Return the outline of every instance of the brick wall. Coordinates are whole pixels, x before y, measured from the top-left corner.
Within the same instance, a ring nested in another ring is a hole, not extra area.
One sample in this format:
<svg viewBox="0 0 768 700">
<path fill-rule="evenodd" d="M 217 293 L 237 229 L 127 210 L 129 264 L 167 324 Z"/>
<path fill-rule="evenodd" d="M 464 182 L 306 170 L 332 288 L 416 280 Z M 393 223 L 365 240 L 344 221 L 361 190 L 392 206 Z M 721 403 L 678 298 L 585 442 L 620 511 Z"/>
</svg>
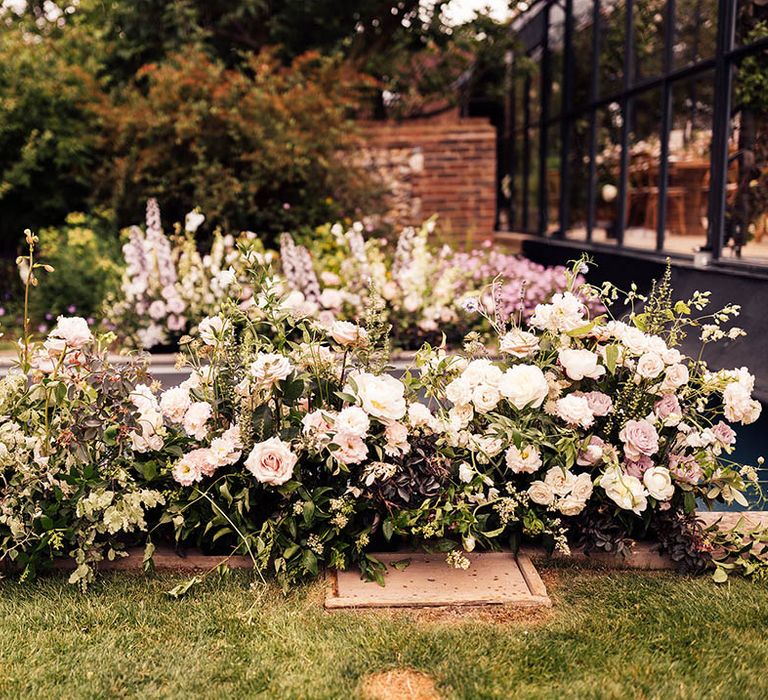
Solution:
<svg viewBox="0 0 768 700">
<path fill-rule="evenodd" d="M 449 120 L 394 122 L 368 122 L 363 125 L 362 133 L 366 146 L 361 155 L 363 164 L 375 171 L 383 181 L 388 194 L 389 219 L 396 224 L 416 224 L 434 214 L 439 214 L 440 229 L 444 235 L 458 244 L 468 241 L 478 241 L 491 237 L 495 221 L 496 131 L 485 118 L 455 118 Z"/>
</svg>

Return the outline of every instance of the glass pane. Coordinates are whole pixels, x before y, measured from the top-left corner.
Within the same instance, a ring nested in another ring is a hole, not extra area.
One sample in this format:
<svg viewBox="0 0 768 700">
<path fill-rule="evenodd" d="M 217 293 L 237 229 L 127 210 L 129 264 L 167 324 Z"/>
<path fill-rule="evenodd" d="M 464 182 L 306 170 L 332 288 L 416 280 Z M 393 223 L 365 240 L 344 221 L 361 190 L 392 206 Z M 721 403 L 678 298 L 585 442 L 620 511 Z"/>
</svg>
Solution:
<svg viewBox="0 0 768 700">
<path fill-rule="evenodd" d="M 607 107 L 597 110 L 596 116 L 597 134 L 596 165 L 597 187 L 593 195 L 596 214 L 595 225 L 592 236 L 593 241 L 601 243 L 616 243 L 618 224 L 618 202 L 620 171 L 620 148 L 622 121 L 621 109 L 618 103 L 611 103 Z"/>
<path fill-rule="evenodd" d="M 541 109 L 541 74 L 540 70 L 541 54 L 541 49 L 539 48 L 529 57 L 529 64 L 527 72 L 528 80 L 528 93 L 529 125 L 539 124 Z"/>
<path fill-rule="evenodd" d="M 550 72 L 551 78 L 550 101 L 550 116 L 555 117 L 560 114 L 562 103 L 563 81 L 564 40 L 565 26 L 565 12 L 557 2 L 550 7 L 549 19 L 548 46 L 550 54 Z"/>
<path fill-rule="evenodd" d="M 729 255 L 768 262 L 768 92 L 764 87 L 768 81 L 768 52 L 763 52 L 742 60 L 734 76 L 733 97 L 733 114 L 729 144 L 730 155 L 726 191 L 726 221 L 724 257 Z"/>
<path fill-rule="evenodd" d="M 524 187 L 525 177 L 524 163 L 525 132 L 519 132 L 514 135 L 513 150 L 513 167 L 512 190 L 511 194 L 512 198 L 512 214 L 510 224 L 510 228 L 515 231 L 519 231 L 524 230 L 523 217 Z"/>
<path fill-rule="evenodd" d="M 588 103 L 591 97 L 592 55 L 593 37 L 593 14 L 594 4 L 593 0 L 573 0 L 574 27 L 572 39 L 573 55 L 573 109 L 582 108 Z"/>
<path fill-rule="evenodd" d="M 538 128 L 530 128 L 528 136 L 528 149 L 527 160 L 528 164 L 527 173 L 527 215 L 526 230 L 533 233 L 539 230 L 538 186 L 539 176 L 539 145 L 540 141 Z"/>
<path fill-rule="evenodd" d="M 622 84 L 624 59 L 625 17 L 625 0 L 602 0 L 600 8 L 600 24 L 601 42 L 599 74 L 599 93 L 604 96 L 616 93 L 621 89 Z"/>
<path fill-rule="evenodd" d="M 569 161 L 568 225 L 566 235 L 569 239 L 585 240 L 587 228 L 587 214 L 589 191 L 589 154 L 590 120 L 587 116 L 577 119 L 571 126 Z"/>
<path fill-rule="evenodd" d="M 630 112 L 629 155 L 627 187 L 627 207 L 624 246 L 654 249 L 656 245 L 656 236 L 659 194 L 659 173 L 660 137 L 662 106 L 662 94 L 660 89 L 656 89 L 642 93 L 633 99 Z"/>
<path fill-rule="evenodd" d="M 762 0 L 738 0 L 738 5 L 736 23 L 736 32 L 735 41 L 737 45 L 749 44 L 768 35 L 768 4 Z"/>
<path fill-rule="evenodd" d="M 559 213 L 561 190 L 561 175 L 560 171 L 561 151 L 561 143 L 560 122 L 548 128 L 548 134 L 546 170 L 547 202 L 547 233 L 553 233 L 559 229 Z"/>
<path fill-rule="evenodd" d="M 706 228 L 709 185 L 710 151 L 712 131 L 714 84 L 714 73 L 709 71 L 704 74 L 675 83 L 672 87 L 672 119 L 669 140 L 669 164 L 664 247 L 668 251 L 689 254 L 706 244 Z"/>
<path fill-rule="evenodd" d="M 718 0 L 677 0 L 675 12 L 675 40 L 673 46 L 673 62 L 674 68 L 681 68 L 712 57 L 715 53 L 717 24 Z"/>
<path fill-rule="evenodd" d="M 633 83 L 638 83 L 645 79 L 659 75 L 663 69 L 664 43 L 664 25 L 666 0 L 635 0 L 633 15 L 633 34 L 635 57 Z"/>
</svg>

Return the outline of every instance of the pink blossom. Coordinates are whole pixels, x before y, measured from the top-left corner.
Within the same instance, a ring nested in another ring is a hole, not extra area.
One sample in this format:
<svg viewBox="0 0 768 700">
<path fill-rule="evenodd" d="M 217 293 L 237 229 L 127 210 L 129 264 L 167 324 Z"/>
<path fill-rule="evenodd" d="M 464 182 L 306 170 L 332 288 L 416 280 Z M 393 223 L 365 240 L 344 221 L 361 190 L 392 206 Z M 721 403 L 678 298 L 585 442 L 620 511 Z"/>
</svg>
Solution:
<svg viewBox="0 0 768 700">
<path fill-rule="evenodd" d="M 625 460 L 624 465 L 624 469 L 626 473 L 639 479 L 642 479 L 643 474 L 649 469 L 654 466 L 653 461 L 648 456 L 642 455 L 636 460 Z"/>
<path fill-rule="evenodd" d="M 730 446 L 734 444 L 736 440 L 736 433 L 731 427 L 724 422 L 722 420 L 712 427 L 712 432 L 719 443 L 724 447 Z"/>
</svg>

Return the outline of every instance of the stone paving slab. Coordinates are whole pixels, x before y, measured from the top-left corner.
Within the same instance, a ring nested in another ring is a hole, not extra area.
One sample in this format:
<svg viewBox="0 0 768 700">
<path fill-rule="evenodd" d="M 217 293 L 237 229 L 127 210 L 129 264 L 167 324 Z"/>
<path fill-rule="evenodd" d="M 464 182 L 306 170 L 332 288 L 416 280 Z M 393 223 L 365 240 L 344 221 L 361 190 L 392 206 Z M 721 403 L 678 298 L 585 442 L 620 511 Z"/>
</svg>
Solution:
<svg viewBox="0 0 768 700">
<path fill-rule="evenodd" d="M 471 564 L 467 570 L 451 568 L 446 563 L 444 554 L 396 552 L 371 555 L 387 566 L 384 588 L 374 582 L 362 580 L 358 571 L 329 572 L 329 586 L 324 606 L 329 609 L 348 608 L 413 607 L 504 604 L 524 607 L 551 606 L 551 602 L 541 578 L 527 555 L 521 554 L 516 557 L 508 552 L 474 553 L 466 555 Z"/>
</svg>

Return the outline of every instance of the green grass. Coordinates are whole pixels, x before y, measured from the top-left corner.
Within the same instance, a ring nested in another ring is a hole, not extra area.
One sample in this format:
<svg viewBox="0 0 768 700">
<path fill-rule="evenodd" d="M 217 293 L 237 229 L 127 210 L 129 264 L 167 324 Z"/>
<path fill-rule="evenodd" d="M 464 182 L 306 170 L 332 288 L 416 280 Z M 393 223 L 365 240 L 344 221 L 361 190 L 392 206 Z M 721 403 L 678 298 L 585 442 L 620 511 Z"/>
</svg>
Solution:
<svg viewBox="0 0 768 700">
<path fill-rule="evenodd" d="M 244 573 L 206 583 L 184 600 L 171 600 L 162 593 L 182 578 L 106 575 L 88 595 L 81 595 L 58 576 L 27 585 L 0 581 L 0 698 L 355 698 L 361 678 L 373 672 L 408 666 L 431 675 L 446 698 L 768 698 L 768 589 L 742 581 L 718 588 L 708 578 L 692 579 L 670 574 L 616 573 L 566 567 L 546 570 L 555 605 L 553 612 L 530 620 L 463 613 L 446 616 L 397 612 L 324 612 L 321 583 L 311 584 L 284 598 L 275 588 L 250 590 Z"/>
</svg>

